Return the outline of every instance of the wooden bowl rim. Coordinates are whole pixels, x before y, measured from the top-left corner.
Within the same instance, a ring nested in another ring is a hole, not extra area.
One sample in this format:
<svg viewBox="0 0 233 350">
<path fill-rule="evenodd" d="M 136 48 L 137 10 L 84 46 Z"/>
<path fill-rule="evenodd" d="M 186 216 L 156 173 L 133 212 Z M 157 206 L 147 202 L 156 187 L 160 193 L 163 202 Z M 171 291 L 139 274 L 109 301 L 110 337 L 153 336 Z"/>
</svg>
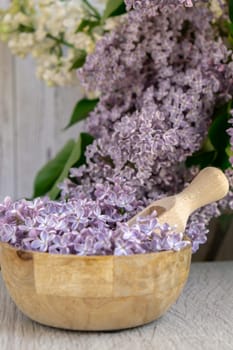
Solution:
<svg viewBox="0 0 233 350">
<path fill-rule="evenodd" d="M 27 255 L 31 255 L 46 256 L 53 256 L 57 258 L 73 259 L 76 258 L 80 260 L 91 260 L 96 259 L 96 260 L 113 258 L 115 259 L 119 258 L 120 259 L 128 259 L 132 257 L 148 256 L 157 255 L 163 256 L 170 255 L 175 253 L 179 253 L 186 250 L 191 252 L 191 244 L 176 251 L 174 250 L 166 250 L 158 252 L 142 253 L 138 254 L 124 255 L 119 256 L 117 255 L 88 255 L 81 256 L 83 255 L 67 254 L 58 254 L 45 252 L 41 252 L 30 250 L 21 249 L 13 246 L 8 243 L 0 241 L 0 249 L 2 245 L 6 249 L 10 250 Z"/>
</svg>

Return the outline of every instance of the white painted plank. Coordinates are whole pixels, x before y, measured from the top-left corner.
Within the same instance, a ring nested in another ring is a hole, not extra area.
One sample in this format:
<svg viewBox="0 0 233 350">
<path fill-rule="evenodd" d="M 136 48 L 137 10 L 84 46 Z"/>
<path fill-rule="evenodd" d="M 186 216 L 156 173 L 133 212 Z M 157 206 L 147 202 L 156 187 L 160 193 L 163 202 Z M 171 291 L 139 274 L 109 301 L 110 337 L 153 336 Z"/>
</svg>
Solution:
<svg viewBox="0 0 233 350">
<path fill-rule="evenodd" d="M 0 280 L 0 350 L 16 350 L 20 349 L 31 350 L 101 350 L 132 350 L 149 350 L 153 349 L 166 350 L 232 350 L 233 338 L 232 326 L 233 320 L 233 262 L 226 263 L 210 263 L 192 264 L 189 280 L 177 303 L 160 319 L 147 325 L 128 330 L 113 332 L 77 332 L 65 331 L 40 325 L 28 319 L 18 310 L 9 297 L 1 279 Z"/>
<path fill-rule="evenodd" d="M 15 72 L 16 78 L 16 99 L 15 104 L 17 124 L 17 136 L 16 140 L 17 146 L 17 167 L 16 171 L 17 185 L 17 197 L 23 197 L 32 195 L 33 182 L 35 175 L 38 170 L 51 156 L 54 145 L 54 138 L 53 134 L 54 126 L 54 90 L 45 86 L 44 82 L 38 81 L 35 76 L 35 68 L 33 60 L 30 58 L 23 60 L 16 58 L 16 68 Z"/>
<path fill-rule="evenodd" d="M 83 93 L 81 88 L 78 86 L 74 86 L 72 87 L 59 87 L 55 88 L 54 107 L 54 126 L 55 148 L 55 152 L 59 150 L 65 143 L 69 138 L 77 138 L 79 134 L 83 127 L 83 122 L 73 126 L 67 130 L 63 131 L 64 127 L 68 124 L 74 107 L 78 100 L 82 98 Z"/>
<path fill-rule="evenodd" d="M 10 3 L 10 0 L 0 0 L 0 8 L 3 9 L 7 9 Z"/>
<path fill-rule="evenodd" d="M 15 197 L 15 150 L 14 127 L 15 116 L 14 109 L 14 65 L 12 56 L 5 44 L 0 42 L 0 201 L 7 195 Z"/>
<path fill-rule="evenodd" d="M 75 126 L 66 131 L 62 130 L 67 124 L 75 104 L 82 96 L 81 89 L 77 86 L 73 87 L 51 88 L 45 86 L 44 82 L 38 81 L 35 77 L 35 68 L 33 60 L 30 57 L 25 60 L 16 59 L 16 97 L 17 133 L 17 197 L 21 197 L 30 196 L 32 192 L 33 182 L 37 172 L 49 159 L 55 155 L 58 150 L 62 148 L 65 143 L 68 139 L 77 137 L 81 126 Z"/>
</svg>

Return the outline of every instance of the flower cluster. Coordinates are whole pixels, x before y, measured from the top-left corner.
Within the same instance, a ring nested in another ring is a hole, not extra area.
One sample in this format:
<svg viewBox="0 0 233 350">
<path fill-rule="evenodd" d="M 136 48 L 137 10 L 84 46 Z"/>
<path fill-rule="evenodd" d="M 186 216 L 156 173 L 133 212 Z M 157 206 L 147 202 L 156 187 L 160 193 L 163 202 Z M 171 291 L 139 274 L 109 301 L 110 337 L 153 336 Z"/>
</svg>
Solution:
<svg viewBox="0 0 233 350">
<path fill-rule="evenodd" d="M 95 8 L 91 5 L 91 1 L 77 0 L 69 0 L 65 1 L 59 0 L 14 0 L 8 10 L 0 12 L 0 37 L 8 42 L 8 45 L 13 53 L 23 57 L 28 54 L 32 54 L 37 63 L 37 76 L 46 81 L 48 85 L 59 85 L 72 84 L 78 81 L 74 68 L 76 67 L 77 63 L 85 59 L 85 54 L 93 51 L 96 42 L 103 33 L 103 28 L 97 25 L 100 16 Z M 94 3 L 101 4 L 102 0 L 98 0 Z"/>
<path fill-rule="evenodd" d="M 118 208 L 112 203 L 106 208 L 104 197 L 95 201 L 85 199 L 64 201 L 51 201 L 47 199 L 37 199 L 33 201 L 21 200 L 13 203 L 8 196 L 0 207 L 0 240 L 21 249 L 59 254 L 94 255 L 125 255 L 155 252 L 166 250 L 179 250 L 189 245 L 190 241 L 184 240 L 183 233 L 177 233 L 167 224 L 160 225 L 156 217 L 156 212 L 143 218 L 138 218 L 136 223 L 130 226 L 126 223 L 121 223 L 123 216 L 118 219 L 119 215 L 115 215 L 111 212 L 110 207 L 113 211 Z"/>
<path fill-rule="evenodd" d="M 208 130 L 215 105 L 231 99 L 233 86 L 233 65 L 231 59 L 232 53 L 220 38 L 216 42 L 216 33 L 211 25 L 212 13 L 205 8 L 184 9 L 180 7 L 175 10 L 167 8 L 158 9 L 158 17 L 145 14 L 131 13 L 128 22 L 100 41 L 97 45 L 95 53 L 89 56 L 85 65 L 79 72 L 86 89 L 95 89 L 101 93 L 100 103 L 87 121 L 87 130 L 98 138 L 87 150 L 87 166 L 80 169 L 73 169 L 70 175 L 76 177 L 81 188 L 89 189 L 99 178 L 104 181 L 117 175 L 127 180 L 129 185 L 136 190 L 136 198 L 141 198 L 145 204 L 162 196 L 173 194 L 181 189 L 192 175 L 192 171 L 183 166 L 188 156 L 199 150 Z M 187 234 L 192 238 L 194 250 L 206 240 L 206 226 L 211 217 L 220 215 L 221 202 L 199 211 L 193 216 L 187 229 Z M 67 187 L 66 195 L 70 195 L 73 191 Z"/>
<path fill-rule="evenodd" d="M 192 7 L 197 0 L 125 0 L 126 5 L 128 10 L 129 10 L 132 8 L 141 10 L 142 9 L 146 9 L 155 6 L 160 6 L 173 5 L 177 6 L 179 5 L 183 5 L 187 7 Z"/>
<path fill-rule="evenodd" d="M 193 126 L 193 131 L 199 133 L 203 125 L 201 120 L 208 118 L 209 123 L 214 106 L 225 93 L 225 99 L 230 98 L 232 91 L 232 77 L 233 65 L 231 61 L 232 53 L 227 48 L 221 39 L 215 40 L 216 34 L 211 24 L 212 16 L 211 12 L 204 8 L 198 9 L 187 9 L 179 8 L 175 11 L 166 7 L 157 11 L 157 16 L 141 15 L 132 12 L 128 21 L 112 33 L 104 37 L 97 45 L 95 53 L 88 57 L 86 65 L 80 71 L 81 79 L 85 88 L 91 90 L 95 89 L 101 93 L 101 100 L 97 108 L 88 120 L 88 130 L 97 137 L 103 136 L 109 131 L 113 130 L 113 124 L 127 113 L 142 109 L 143 95 L 149 89 L 154 91 L 153 96 L 155 103 L 171 123 L 177 123 L 181 124 L 186 121 Z M 202 26 L 198 25 L 203 22 Z"/>
<path fill-rule="evenodd" d="M 195 6 L 208 6 L 211 11 L 213 15 L 213 20 L 212 18 L 213 23 L 220 18 L 224 19 L 226 24 L 228 21 L 228 1 L 224 0 L 124 0 L 126 5 L 126 9 L 129 11 L 133 9 L 133 10 L 137 11 L 141 14 L 146 14 L 152 16 L 157 15 L 157 10 L 163 7 L 171 6 L 175 9 L 179 6 L 184 6 L 188 8 Z"/>
</svg>

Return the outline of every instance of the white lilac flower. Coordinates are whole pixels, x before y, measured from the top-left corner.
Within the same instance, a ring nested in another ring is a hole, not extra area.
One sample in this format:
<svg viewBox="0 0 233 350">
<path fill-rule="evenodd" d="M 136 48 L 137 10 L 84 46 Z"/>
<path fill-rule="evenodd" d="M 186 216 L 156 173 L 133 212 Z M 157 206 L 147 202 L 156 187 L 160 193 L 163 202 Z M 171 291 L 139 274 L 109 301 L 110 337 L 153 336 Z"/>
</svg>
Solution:
<svg viewBox="0 0 233 350">
<path fill-rule="evenodd" d="M 24 57 L 30 53 L 35 58 L 37 67 L 36 71 L 37 77 L 46 81 L 48 85 L 70 85 L 78 82 L 77 76 L 74 70 L 71 69 L 81 51 L 84 50 L 88 53 L 92 52 L 95 46 L 95 42 L 103 35 L 104 29 L 100 28 L 90 34 L 85 31 L 79 31 L 77 30 L 83 19 L 88 20 L 94 20 L 93 14 L 90 9 L 83 0 L 68 0 L 64 1 L 60 0 L 42 0 L 20 1 L 14 0 L 6 11 L 0 11 L 0 38 L 6 41 L 13 54 Z M 95 4 L 102 10 L 103 6 L 100 4 L 104 1 L 95 0 Z"/>
</svg>

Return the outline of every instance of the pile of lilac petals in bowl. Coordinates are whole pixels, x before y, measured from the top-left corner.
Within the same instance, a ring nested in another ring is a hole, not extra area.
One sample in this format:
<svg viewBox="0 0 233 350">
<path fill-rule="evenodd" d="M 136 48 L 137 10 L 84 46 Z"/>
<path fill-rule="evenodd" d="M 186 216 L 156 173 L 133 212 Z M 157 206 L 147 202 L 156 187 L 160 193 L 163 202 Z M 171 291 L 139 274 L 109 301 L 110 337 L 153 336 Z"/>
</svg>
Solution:
<svg viewBox="0 0 233 350">
<path fill-rule="evenodd" d="M 45 252 L 53 254 L 70 254 L 86 256 L 117 255 L 115 256 L 149 253 L 171 250 L 178 251 L 186 246 L 190 245 L 190 241 L 186 239 L 183 233 L 178 232 L 167 224 L 160 224 L 156 216 L 156 211 L 148 216 L 142 218 L 138 218 L 136 223 L 130 227 L 126 222 L 121 222 L 119 214 L 111 216 L 112 213 L 107 214 L 106 210 L 102 210 L 101 203 L 87 199 L 81 200 L 71 199 L 67 201 L 53 201 L 46 198 L 29 201 L 24 199 L 13 202 L 8 196 L 0 206 L 0 241 L 9 244 L 14 247 L 21 250 L 41 252 Z"/>
</svg>

